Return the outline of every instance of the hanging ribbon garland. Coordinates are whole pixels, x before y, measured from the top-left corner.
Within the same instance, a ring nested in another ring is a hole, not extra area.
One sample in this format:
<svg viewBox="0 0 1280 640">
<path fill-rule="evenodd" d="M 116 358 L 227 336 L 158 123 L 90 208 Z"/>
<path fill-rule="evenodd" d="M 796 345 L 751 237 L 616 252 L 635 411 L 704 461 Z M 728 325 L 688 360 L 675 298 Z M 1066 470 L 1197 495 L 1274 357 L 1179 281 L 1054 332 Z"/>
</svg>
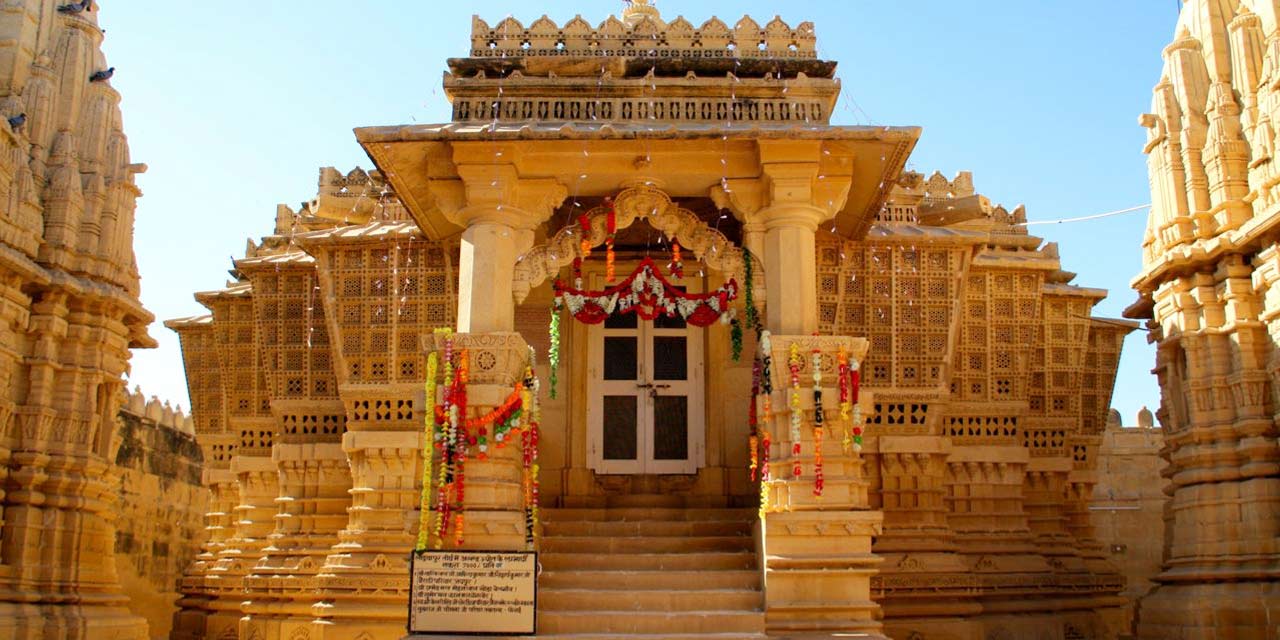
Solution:
<svg viewBox="0 0 1280 640">
<path fill-rule="evenodd" d="M 577 320 L 587 324 L 600 324 L 611 314 L 635 313 L 644 320 L 652 320 L 659 316 L 678 317 L 695 326 L 706 327 L 718 321 L 727 322 L 730 302 L 737 298 L 738 288 L 736 281 L 732 279 L 714 291 L 704 294 L 691 294 L 683 292 L 660 274 L 651 258 L 645 258 L 631 275 L 618 284 L 599 291 L 590 291 L 567 286 L 558 279 L 555 284 L 556 301 L 563 303 Z"/>
</svg>

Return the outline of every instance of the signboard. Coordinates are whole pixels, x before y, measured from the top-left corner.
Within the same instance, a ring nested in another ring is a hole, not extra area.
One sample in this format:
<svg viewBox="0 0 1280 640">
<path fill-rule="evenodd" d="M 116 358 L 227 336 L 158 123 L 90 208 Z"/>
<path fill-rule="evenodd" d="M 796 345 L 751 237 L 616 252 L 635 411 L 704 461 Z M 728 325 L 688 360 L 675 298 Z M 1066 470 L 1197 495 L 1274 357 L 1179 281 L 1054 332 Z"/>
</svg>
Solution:
<svg viewBox="0 0 1280 640">
<path fill-rule="evenodd" d="M 411 584 L 408 631 L 412 634 L 439 635 L 533 635 L 536 631 L 536 596 L 537 554 L 532 552 L 447 551 L 426 551 L 413 554 L 411 564 Z"/>
</svg>

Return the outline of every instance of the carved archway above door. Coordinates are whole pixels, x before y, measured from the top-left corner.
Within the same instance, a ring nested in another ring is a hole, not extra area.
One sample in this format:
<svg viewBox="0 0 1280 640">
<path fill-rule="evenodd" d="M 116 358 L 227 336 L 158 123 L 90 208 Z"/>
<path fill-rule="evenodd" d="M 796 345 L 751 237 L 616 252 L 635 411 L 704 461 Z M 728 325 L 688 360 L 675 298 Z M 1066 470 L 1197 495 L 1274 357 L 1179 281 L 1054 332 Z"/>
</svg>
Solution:
<svg viewBox="0 0 1280 640">
<path fill-rule="evenodd" d="M 665 192 L 651 186 L 637 186 L 623 190 L 613 200 L 616 228 L 625 229 L 641 219 L 670 239 L 675 239 L 709 268 L 746 284 L 744 257 L 751 255 L 715 229 L 708 226 L 694 213 L 675 204 Z M 559 273 L 561 269 L 582 257 L 581 243 L 583 231 L 579 224 L 569 224 L 546 241 L 518 257 L 513 280 L 513 297 L 517 304 L 522 303 L 531 290 Z M 605 204 L 586 213 L 590 230 L 588 240 L 593 248 L 606 242 L 609 205 Z M 756 278 L 752 284 L 759 296 L 763 296 L 763 278 Z M 753 265 L 755 274 L 762 274 L 758 257 Z"/>
</svg>

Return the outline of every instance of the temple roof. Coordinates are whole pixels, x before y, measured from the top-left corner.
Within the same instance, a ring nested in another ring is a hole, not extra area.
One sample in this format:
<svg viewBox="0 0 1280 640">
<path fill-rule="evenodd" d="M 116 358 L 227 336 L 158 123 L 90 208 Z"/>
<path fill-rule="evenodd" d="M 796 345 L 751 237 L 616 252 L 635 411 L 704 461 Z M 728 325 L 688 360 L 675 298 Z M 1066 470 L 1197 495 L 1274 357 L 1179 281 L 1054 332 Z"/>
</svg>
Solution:
<svg viewBox="0 0 1280 640">
<path fill-rule="evenodd" d="M 673 197 L 706 197 L 712 188 L 728 180 L 760 177 L 760 141 L 810 141 L 821 144 L 824 175 L 833 180 L 848 180 L 850 185 L 843 209 L 836 216 L 835 224 L 841 234 L 854 237 L 863 233 L 885 201 L 922 131 L 917 127 L 833 126 L 818 124 L 753 123 L 748 125 L 716 123 L 651 124 L 635 122 L 591 123 L 575 122 L 517 122 L 482 124 L 456 123 L 356 128 L 356 136 L 428 236 L 436 239 L 462 231 L 444 216 L 431 189 L 433 183 L 458 178 L 454 155 L 460 145 L 522 143 L 503 152 L 524 178 L 554 178 L 580 196 L 611 195 L 623 180 L 643 175 L 636 162 L 648 165 L 644 170 L 664 181 L 662 188 Z"/>
</svg>

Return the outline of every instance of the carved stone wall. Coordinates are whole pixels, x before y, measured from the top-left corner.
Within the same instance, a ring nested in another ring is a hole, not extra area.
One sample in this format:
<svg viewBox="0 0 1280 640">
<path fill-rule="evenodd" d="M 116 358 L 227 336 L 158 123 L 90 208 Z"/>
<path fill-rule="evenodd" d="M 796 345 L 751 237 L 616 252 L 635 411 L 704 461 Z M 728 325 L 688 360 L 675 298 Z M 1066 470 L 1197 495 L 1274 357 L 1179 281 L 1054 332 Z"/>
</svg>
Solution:
<svg viewBox="0 0 1280 640">
<path fill-rule="evenodd" d="M 865 239 L 854 241 L 820 234 L 818 244 L 819 325 L 823 333 L 867 336 L 870 346 L 861 377 L 874 404 L 868 419 L 871 505 L 884 510 L 884 531 L 874 549 L 887 560 L 872 586 L 884 609 L 886 631 L 893 637 L 964 631 L 981 635 L 1003 627 L 1038 633 L 1068 622 L 1104 637 L 1120 623 L 1122 577 L 1108 564 L 1094 535 L 1087 504 L 1098 476 L 1096 454 L 1116 373 L 1122 340 L 1135 324 L 1090 317 L 1093 308 L 1107 292 L 1069 284 L 1075 275 L 1062 270 L 1056 247 L 1026 233 L 1024 210 L 1009 212 L 976 193 L 969 173 L 950 180 L 938 175 L 906 174 Z M 1097 610 L 1094 617 L 1064 619 L 1057 612 L 1064 608 Z M 1016 610 L 1001 604 L 1010 596 L 1020 599 Z M 1010 628 L 1007 615 L 1021 615 Z"/>
<path fill-rule="evenodd" d="M 119 497 L 115 551 L 116 567 L 126 594 L 130 597 L 129 610 L 147 620 L 150 639 L 168 639 L 179 595 L 178 588 L 183 571 L 200 550 L 199 542 L 204 532 L 204 518 L 210 495 L 202 483 L 203 454 L 196 442 L 193 419 L 153 399 L 149 401 L 136 391 L 128 394 L 118 415 L 113 439 L 116 444 L 114 471 L 118 477 Z"/>
<path fill-rule="evenodd" d="M 1098 451 L 1098 483 L 1089 506 L 1099 541 L 1111 562 L 1117 566 L 1126 579 L 1124 594 L 1131 606 L 1156 586 L 1152 579 L 1160 573 L 1166 536 L 1164 506 L 1170 484 L 1166 477 L 1157 482 L 1165 465 L 1159 454 L 1165 443 L 1161 431 L 1150 423 L 1151 412 L 1141 413 L 1135 426 L 1122 426 L 1119 414 L 1113 410 Z"/>
</svg>

